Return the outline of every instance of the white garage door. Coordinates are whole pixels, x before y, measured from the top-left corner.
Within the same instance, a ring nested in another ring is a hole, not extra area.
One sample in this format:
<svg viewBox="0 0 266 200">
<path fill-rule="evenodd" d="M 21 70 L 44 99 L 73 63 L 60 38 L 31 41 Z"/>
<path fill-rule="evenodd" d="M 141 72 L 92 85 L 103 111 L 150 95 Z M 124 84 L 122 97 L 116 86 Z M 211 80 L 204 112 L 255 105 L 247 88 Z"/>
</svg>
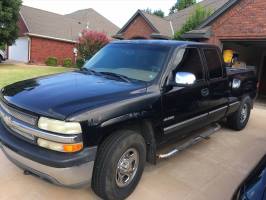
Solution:
<svg viewBox="0 0 266 200">
<path fill-rule="evenodd" d="M 24 38 L 18 38 L 12 46 L 9 46 L 8 56 L 10 60 L 12 60 L 24 62 L 28 62 L 28 49 L 29 47 L 28 42 L 29 44 L 28 38 L 22 37 Z"/>
</svg>

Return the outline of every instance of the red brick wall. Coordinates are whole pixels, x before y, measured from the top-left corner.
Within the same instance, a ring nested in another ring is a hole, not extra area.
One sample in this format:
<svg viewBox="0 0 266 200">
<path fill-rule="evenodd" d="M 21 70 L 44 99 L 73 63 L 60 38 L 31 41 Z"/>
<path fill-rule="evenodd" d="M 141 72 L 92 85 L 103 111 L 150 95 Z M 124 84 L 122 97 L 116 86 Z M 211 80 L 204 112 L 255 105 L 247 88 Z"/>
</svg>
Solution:
<svg viewBox="0 0 266 200">
<path fill-rule="evenodd" d="M 135 18 L 136 19 L 131 22 L 123 33 L 124 38 L 126 39 L 130 39 L 136 37 L 150 38 L 150 35 L 155 32 L 145 20 L 139 15 Z"/>
<path fill-rule="evenodd" d="M 62 64 L 63 59 L 66 58 L 71 58 L 74 63 L 74 58 L 73 49 L 76 45 L 73 43 L 66 42 L 48 39 L 36 37 L 31 37 L 30 59 L 30 63 L 45 63 L 46 59 L 49 57 L 57 57 L 60 64 Z"/>
<path fill-rule="evenodd" d="M 241 0 L 241 1 L 213 22 L 212 26 L 212 30 L 214 34 L 207 42 L 212 43 L 219 45 L 221 40 L 229 39 L 233 40 L 234 39 L 266 39 L 266 0 Z"/>
<path fill-rule="evenodd" d="M 19 17 L 19 22 L 18 20 L 17 25 L 19 29 L 19 35 L 20 37 L 24 36 L 24 34 L 28 32 L 28 30 L 20 14 Z"/>
</svg>

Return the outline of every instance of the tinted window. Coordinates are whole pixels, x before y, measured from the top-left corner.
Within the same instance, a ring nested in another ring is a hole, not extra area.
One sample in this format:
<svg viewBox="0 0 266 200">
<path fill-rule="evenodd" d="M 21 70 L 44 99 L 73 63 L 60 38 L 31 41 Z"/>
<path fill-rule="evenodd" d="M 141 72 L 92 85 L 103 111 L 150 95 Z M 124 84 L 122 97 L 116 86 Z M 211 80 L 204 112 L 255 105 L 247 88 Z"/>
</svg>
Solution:
<svg viewBox="0 0 266 200">
<path fill-rule="evenodd" d="M 180 60 L 175 62 L 179 63 L 177 67 L 177 72 L 188 72 L 192 73 L 196 76 L 197 80 L 199 79 L 203 79 L 203 67 L 198 49 L 194 48 L 188 48 L 184 50 L 180 50 L 178 53 L 176 60 Z"/>
<path fill-rule="evenodd" d="M 205 49 L 204 51 L 208 68 L 209 72 L 210 79 L 218 78 L 222 76 L 222 66 L 220 58 L 217 50 L 215 49 Z"/>
<path fill-rule="evenodd" d="M 109 72 L 118 74 L 126 76 L 133 79 L 147 82 L 152 80 L 156 77 L 163 67 L 169 54 L 170 49 L 169 47 L 152 45 L 134 44 L 110 44 L 102 49 L 85 64 L 84 67 L 93 70 L 97 72 Z"/>
</svg>

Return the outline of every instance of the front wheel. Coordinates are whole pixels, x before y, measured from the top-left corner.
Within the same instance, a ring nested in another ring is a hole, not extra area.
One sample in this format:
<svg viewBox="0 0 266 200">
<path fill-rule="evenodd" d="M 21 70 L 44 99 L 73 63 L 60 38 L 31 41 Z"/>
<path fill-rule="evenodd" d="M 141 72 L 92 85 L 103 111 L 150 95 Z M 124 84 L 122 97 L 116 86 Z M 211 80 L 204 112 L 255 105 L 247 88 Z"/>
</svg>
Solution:
<svg viewBox="0 0 266 200">
<path fill-rule="evenodd" d="M 92 180 L 92 188 L 97 195 L 104 199 L 115 200 L 124 199 L 130 195 L 134 190 L 138 183 L 141 177 L 143 172 L 146 159 L 146 146 L 143 137 L 139 134 L 129 130 L 125 130 L 114 133 L 103 142 L 99 148 L 94 168 Z"/>
<path fill-rule="evenodd" d="M 230 128 L 231 128 L 238 131 L 243 130 L 246 126 L 249 120 L 251 109 L 251 101 L 249 97 L 247 97 L 243 99 L 240 106 L 238 110 L 227 118 L 227 122 Z"/>
</svg>

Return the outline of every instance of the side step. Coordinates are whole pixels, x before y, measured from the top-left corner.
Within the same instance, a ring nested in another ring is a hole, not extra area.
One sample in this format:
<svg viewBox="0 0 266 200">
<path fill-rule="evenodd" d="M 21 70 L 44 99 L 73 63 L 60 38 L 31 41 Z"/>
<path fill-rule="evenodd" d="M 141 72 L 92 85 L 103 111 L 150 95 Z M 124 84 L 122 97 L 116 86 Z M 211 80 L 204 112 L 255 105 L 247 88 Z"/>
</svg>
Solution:
<svg viewBox="0 0 266 200">
<path fill-rule="evenodd" d="M 191 136 L 185 139 L 184 139 L 177 144 L 175 145 L 178 145 L 172 148 L 171 149 L 171 150 L 166 153 L 161 153 L 157 154 L 157 158 L 161 159 L 165 159 L 170 157 L 178 153 L 199 142 L 203 140 L 209 139 L 210 136 L 221 129 L 221 126 L 217 123 L 215 123 L 203 129 L 199 130 L 196 132 Z"/>
</svg>

